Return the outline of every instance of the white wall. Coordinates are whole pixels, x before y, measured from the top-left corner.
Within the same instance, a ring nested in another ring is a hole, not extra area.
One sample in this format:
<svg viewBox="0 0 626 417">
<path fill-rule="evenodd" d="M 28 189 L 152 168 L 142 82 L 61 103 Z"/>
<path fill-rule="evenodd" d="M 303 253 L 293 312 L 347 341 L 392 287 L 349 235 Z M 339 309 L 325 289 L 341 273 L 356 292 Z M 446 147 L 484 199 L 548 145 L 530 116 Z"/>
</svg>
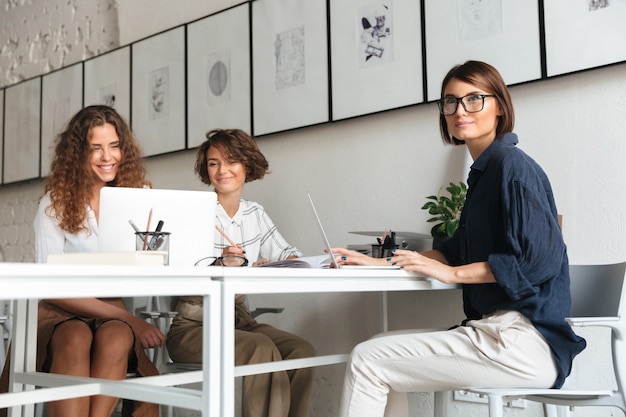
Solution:
<svg viewBox="0 0 626 417">
<path fill-rule="evenodd" d="M 348 233 L 352 230 L 398 230 L 428 233 L 427 215 L 420 209 L 426 195 L 434 194 L 446 182 L 466 179 L 465 150 L 444 146 L 439 136 L 436 107 L 431 103 L 370 116 L 267 136 L 258 140 L 273 172 L 263 180 L 247 185 L 246 197 L 263 203 L 284 235 L 307 254 L 319 254 L 323 247 L 306 203 L 306 189 L 312 193 L 333 244 L 337 246 L 371 241 Z M 516 131 L 520 136 L 520 147 L 536 158 L 550 176 L 563 222 L 564 233 L 572 263 L 596 263 L 620 261 L 626 258 L 625 217 L 626 196 L 622 182 L 626 169 L 622 160 L 626 152 L 626 63 L 614 66 L 511 88 L 517 115 Z M 357 294 L 352 296 L 299 297 L 257 296 L 252 303 L 285 306 L 287 312 L 264 320 L 300 334 L 314 342 L 322 354 L 346 348 L 376 332 L 378 296 Z M 105 7 L 109 2 L 92 0 L 71 3 L 79 10 L 88 9 L 86 17 L 62 13 L 66 27 L 73 27 L 88 19 L 92 28 L 101 20 L 119 24 L 119 39 L 103 41 L 101 36 L 72 40 L 72 49 L 105 51 L 108 46 L 123 45 L 242 1 L 178 2 L 137 0 L 117 3 L 117 9 Z M 4 55 L 8 49 L 28 51 L 28 45 L 55 32 L 58 23 L 45 15 L 37 17 L 34 11 L 51 10 L 50 2 L 62 10 L 66 2 L 59 0 L 22 5 L 8 0 L 0 18 L 4 31 L 0 31 L 1 65 L 0 86 L 50 70 L 60 50 L 52 39 L 45 52 L 34 57 L 26 53 Z M 0 246 L 6 261 L 32 261 L 33 255 L 31 225 L 37 199 L 43 190 L 42 180 L 0 187 Z M 458 294 L 432 294 L 391 295 L 394 312 L 393 323 L 399 326 L 418 325 L 429 317 L 428 306 L 450 305 L 449 315 L 440 318 L 441 325 L 455 321 L 460 315 Z M 157 188 L 205 189 L 193 176 L 194 151 L 185 152 L 148 159 L 149 174 Z M 343 372 L 340 366 L 318 369 L 312 416 L 335 416 Z M 594 380 L 606 379 L 606 355 L 585 354 Z M 454 402 L 450 416 L 485 415 L 485 407 Z M 417 409 L 429 415 L 432 395 L 416 395 L 413 399 Z M 541 415 L 536 408 L 508 411 L 507 416 Z M 325 324 L 347 315 L 351 322 L 336 328 Z M 66 54 L 64 66 L 89 56 Z M 23 20 L 26 9 L 28 25 L 15 25 L 13 19 Z M 607 411 L 596 411 L 588 415 L 605 416 Z"/>
</svg>

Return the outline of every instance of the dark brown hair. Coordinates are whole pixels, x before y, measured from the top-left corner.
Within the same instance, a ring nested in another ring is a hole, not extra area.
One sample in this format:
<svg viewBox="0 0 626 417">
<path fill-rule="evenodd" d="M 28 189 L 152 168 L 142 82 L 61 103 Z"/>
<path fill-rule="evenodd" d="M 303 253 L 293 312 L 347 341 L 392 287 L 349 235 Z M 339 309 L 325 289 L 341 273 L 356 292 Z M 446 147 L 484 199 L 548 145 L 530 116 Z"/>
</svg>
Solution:
<svg viewBox="0 0 626 417">
<path fill-rule="evenodd" d="M 514 127 L 514 110 L 510 94 L 505 82 L 499 72 L 492 66 L 483 62 L 470 60 L 461 65 L 457 65 L 450 70 L 442 81 L 441 92 L 442 99 L 445 89 L 450 81 L 454 79 L 473 85 L 490 94 L 494 94 L 503 113 L 499 118 L 496 130 L 496 138 L 500 138 L 503 134 L 512 132 Z M 446 120 L 446 116 L 440 114 L 439 118 L 441 135 L 444 143 L 459 145 L 466 143 L 451 136 L 448 131 Z"/>
<path fill-rule="evenodd" d="M 261 152 L 256 142 L 252 137 L 242 130 L 238 129 L 213 129 L 206 134 L 206 141 L 201 144 L 197 150 L 195 168 L 195 172 L 203 183 L 211 186 L 207 164 L 207 152 L 211 146 L 218 148 L 229 161 L 242 163 L 246 169 L 246 182 L 250 182 L 264 177 L 264 175 L 269 173 L 269 163 Z"/>
<path fill-rule="evenodd" d="M 44 190 L 50 193 L 51 205 L 47 210 L 48 214 L 56 216 L 62 229 L 70 233 L 76 233 L 85 229 L 84 223 L 87 216 L 87 208 L 91 199 L 95 183 L 94 175 L 89 169 L 88 162 L 91 156 L 90 140 L 93 128 L 110 123 L 115 129 L 119 139 L 122 158 L 119 164 L 116 179 L 107 185 L 138 188 L 152 185 L 147 179 L 140 147 L 125 120 L 111 107 L 100 105 L 94 105 L 83 108 L 72 117 L 64 129 L 55 139 L 55 150 L 48 182 Z"/>
</svg>

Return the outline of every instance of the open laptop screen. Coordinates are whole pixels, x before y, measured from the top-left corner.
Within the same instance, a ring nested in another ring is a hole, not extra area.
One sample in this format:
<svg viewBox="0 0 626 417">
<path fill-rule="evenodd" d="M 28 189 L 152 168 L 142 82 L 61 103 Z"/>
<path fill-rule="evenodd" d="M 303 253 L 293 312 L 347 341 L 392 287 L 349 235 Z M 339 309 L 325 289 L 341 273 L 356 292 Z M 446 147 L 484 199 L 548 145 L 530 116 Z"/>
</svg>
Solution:
<svg viewBox="0 0 626 417">
<path fill-rule="evenodd" d="M 162 232 L 170 232 L 169 265 L 176 266 L 193 266 L 195 262 L 204 257 L 213 255 L 217 198 L 216 193 L 209 191 L 197 191 L 114 187 L 104 187 L 101 192 L 99 217 L 98 250 L 104 252 L 135 251 L 135 232 L 129 222 L 130 219 L 143 233 L 146 228 L 150 211 L 152 211 L 150 231 L 154 231 L 159 221 L 163 221 Z"/>
</svg>

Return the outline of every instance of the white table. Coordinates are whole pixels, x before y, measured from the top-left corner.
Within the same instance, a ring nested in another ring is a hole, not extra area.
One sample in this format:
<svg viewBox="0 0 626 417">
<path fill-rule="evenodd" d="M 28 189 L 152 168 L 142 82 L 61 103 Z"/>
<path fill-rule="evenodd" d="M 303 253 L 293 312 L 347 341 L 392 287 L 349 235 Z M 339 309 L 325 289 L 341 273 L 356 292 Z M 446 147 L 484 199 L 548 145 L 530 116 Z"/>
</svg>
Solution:
<svg viewBox="0 0 626 417">
<path fill-rule="evenodd" d="M 219 337 L 222 327 L 220 316 L 220 284 L 210 279 L 210 274 L 221 274 L 222 268 L 112 266 L 80 265 L 54 265 L 19 263 L 0 263 L 0 287 L 4 298 L 16 300 L 11 355 L 10 393 L 0 394 L 0 408 L 9 407 L 11 416 L 32 415 L 34 403 L 101 394 L 130 399 L 200 410 L 204 416 L 217 416 L 220 412 L 220 378 L 221 360 Z M 36 360 L 37 303 L 39 299 L 82 297 L 130 297 L 152 295 L 190 295 L 204 295 L 204 336 L 203 371 L 198 371 L 114 381 L 35 372 Z M 202 391 L 173 387 L 178 384 L 204 381 Z M 46 388 L 34 389 L 35 385 Z"/>
<path fill-rule="evenodd" d="M 0 408 L 11 407 L 11 416 L 31 415 L 33 403 L 100 394 L 198 410 L 205 416 L 234 416 L 234 377 L 265 372 L 346 362 L 348 355 L 347 351 L 332 355 L 254 365 L 234 366 L 234 306 L 235 294 L 290 293 L 330 293 L 438 290 L 457 288 L 399 270 L 348 269 L 339 270 L 283 268 L 163 267 L 59 265 L 0 263 L 0 282 L 4 298 L 17 300 L 14 321 L 11 380 L 12 392 L 0 395 Z M 37 300 L 50 298 L 90 297 L 131 297 L 147 296 L 183 295 L 204 295 L 203 370 L 198 371 L 114 381 L 35 372 Z M 204 381 L 201 391 L 173 386 Z M 34 385 L 44 388 L 34 390 Z"/>
<path fill-rule="evenodd" d="M 221 417 L 229 417 L 234 415 L 234 377 L 252 374 L 305 367 L 326 365 L 345 362 L 350 354 L 343 352 L 339 354 L 261 364 L 234 366 L 234 306 L 235 294 L 326 293 L 404 291 L 427 290 L 447 290 L 459 287 L 448 285 L 401 270 L 381 269 L 311 269 L 289 268 L 232 268 L 224 268 L 221 275 L 215 275 L 215 279 L 221 283 L 222 316 L 221 345 L 222 364 L 221 381 L 222 386 Z M 435 408 L 439 415 L 445 415 L 445 405 L 446 397 L 437 395 Z M 387 311 L 383 305 L 383 315 Z"/>
</svg>

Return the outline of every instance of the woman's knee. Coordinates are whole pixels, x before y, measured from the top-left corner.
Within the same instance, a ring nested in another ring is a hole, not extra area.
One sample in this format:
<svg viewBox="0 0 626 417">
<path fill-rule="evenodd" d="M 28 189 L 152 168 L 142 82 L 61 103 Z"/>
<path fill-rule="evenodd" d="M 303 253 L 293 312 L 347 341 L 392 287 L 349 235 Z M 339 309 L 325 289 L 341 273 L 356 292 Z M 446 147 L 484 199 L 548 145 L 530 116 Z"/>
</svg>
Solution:
<svg viewBox="0 0 626 417">
<path fill-rule="evenodd" d="M 53 355 L 63 355 L 74 358 L 86 355 L 88 355 L 91 350 L 93 335 L 91 328 L 85 323 L 79 320 L 70 320 L 56 326 L 52 336 L 49 348 Z"/>
<path fill-rule="evenodd" d="M 115 357 L 127 357 L 134 343 L 134 335 L 129 325 L 121 321 L 112 320 L 104 323 L 96 330 L 94 337 L 94 352 L 106 352 L 107 355 L 111 355 Z"/>
<path fill-rule="evenodd" d="M 236 331 L 235 352 L 235 358 L 236 364 L 240 364 L 259 363 L 271 361 L 280 360 L 281 358 L 280 352 L 272 340 L 268 337 L 262 334 Z"/>
</svg>

